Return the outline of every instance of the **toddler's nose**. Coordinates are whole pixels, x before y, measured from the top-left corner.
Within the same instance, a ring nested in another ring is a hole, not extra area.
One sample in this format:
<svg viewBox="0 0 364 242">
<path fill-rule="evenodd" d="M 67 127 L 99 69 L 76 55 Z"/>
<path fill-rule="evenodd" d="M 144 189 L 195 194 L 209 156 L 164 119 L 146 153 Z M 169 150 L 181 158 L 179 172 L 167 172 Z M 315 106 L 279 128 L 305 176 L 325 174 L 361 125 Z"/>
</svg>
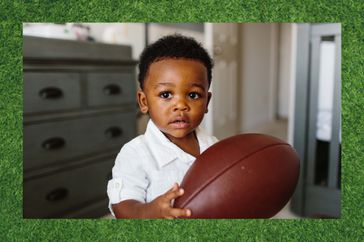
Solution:
<svg viewBox="0 0 364 242">
<path fill-rule="evenodd" d="M 186 100 L 180 99 L 175 103 L 175 105 L 173 109 L 175 111 L 186 111 L 188 110 L 188 106 L 186 102 L 184 101 Z"/>
</svg>

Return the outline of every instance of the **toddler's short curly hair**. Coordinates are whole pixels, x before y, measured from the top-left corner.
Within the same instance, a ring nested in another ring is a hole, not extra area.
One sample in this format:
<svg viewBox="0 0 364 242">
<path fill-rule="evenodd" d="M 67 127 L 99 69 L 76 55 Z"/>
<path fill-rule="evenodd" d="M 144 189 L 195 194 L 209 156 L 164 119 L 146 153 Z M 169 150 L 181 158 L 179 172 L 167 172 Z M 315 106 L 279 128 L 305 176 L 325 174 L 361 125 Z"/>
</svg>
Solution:
<svg viewBox="0 0 364 242">
<path fill-rule="evenodd" d="M 180 58 L 185 59 L 190 59 L 200 61 L 205 66 L 207 70 L 208 79 L 209 87 L 211 82 L 212 76 L 213 61 L 206 50 L 195 39 L 177 34 L 165 36 L 161 38 L 152 44 L 146 47 L 140 55 L 138 80 L 142 91 L 144 87 L 144 81 L 148 72 L 149 66 L 154 62 L 169 58 L 178 59 Z"/>
</svg>

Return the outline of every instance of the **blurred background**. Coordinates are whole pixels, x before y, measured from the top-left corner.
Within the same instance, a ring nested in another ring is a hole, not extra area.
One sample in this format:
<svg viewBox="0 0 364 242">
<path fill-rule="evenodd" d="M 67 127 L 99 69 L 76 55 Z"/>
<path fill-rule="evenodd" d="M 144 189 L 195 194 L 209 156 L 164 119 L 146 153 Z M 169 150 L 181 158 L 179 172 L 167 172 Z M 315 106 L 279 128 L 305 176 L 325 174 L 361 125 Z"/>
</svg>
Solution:
<svg viewBox="0 0 364 242">
<path fill-rule="evenodd" d="M 116 155 L 123 144 L 145 131 L 148 117 L 139 112 L 135 98 L 138 87 L 136 79 L 138 58 L 145 46 L 168 34 L 180 33 L 194 38 L 203 44 L 215 61 L 212 84 L 210 90 L 213 94 L 208 113 L 203 120 L 202 126 L 206 131 L 220 139 L 237 134 L 254 132 L 272 135 L 282 139 L 294 146 L 300 156 L 301 164 L 300 178 L 294 195 L 288 204 L 273 218 L 339 218 L 341 202 L 340 162 L 341 156 L 341 24 L 241 23 L 167 24 L 151 23 L 24 23 L 23 28 L 24 98 L 23 141 L 24 157 L 24 218 L 111 218 L 107 206 L 106 186 Z"/>
</svg>

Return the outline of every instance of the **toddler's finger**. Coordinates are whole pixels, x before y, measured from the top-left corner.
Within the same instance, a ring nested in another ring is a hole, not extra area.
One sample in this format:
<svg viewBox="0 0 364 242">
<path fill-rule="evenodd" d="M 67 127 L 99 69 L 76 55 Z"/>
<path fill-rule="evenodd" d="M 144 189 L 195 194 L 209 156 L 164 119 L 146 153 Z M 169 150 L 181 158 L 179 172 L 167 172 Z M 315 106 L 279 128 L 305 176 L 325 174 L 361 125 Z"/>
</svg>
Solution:
<svg viewBox="0 0 364 242">
<path fill-rule="evenodd" d="M 184 194 L 184 190 L 181 188 L 177 189 L 179 190 L 169 192 L 165 194 L 165 198 L 169 201 L 171 201 L 171 200 L 183 195 Z"/>
<path fill-rule="evenodd" d="M 178 183 L 174 183 L 172 187 L 168 192 L 172 191 L 176 191 L 178 188 Z"/>
<path fill-rule="evenodd" d="M 191 211 L 188 209 L 184 209 L 174 208 L 170 210 L 170 215 L 176 218 L 181 217 L 189 217 L 191 215 Z"/>
<path fill-rule="evenodd" d="M 168 194 L 167 198 L 170 202 L 170 200 L 175 199 L 178 197 L 182 196 L 184 194 L 185 190 L 182 189 L 184 188 L 180 188 L 176 191 L 172 192 L 169 194 Z"/>
</svg>

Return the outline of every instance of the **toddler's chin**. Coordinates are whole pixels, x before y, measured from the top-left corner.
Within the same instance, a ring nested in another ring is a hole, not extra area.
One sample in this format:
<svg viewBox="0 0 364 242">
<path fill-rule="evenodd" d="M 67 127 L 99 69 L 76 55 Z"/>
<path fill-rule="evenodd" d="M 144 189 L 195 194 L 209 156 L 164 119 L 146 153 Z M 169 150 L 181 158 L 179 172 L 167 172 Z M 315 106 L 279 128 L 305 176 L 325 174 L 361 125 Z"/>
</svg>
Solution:
<svg viewBox="0 0 364 242">
<path fill-rule="evenodd" d="M 182 130 L 176 130 L 178 131 L 174 131 L 168 132 L 168 135 L 178 139 L 183 138 L 184 138 L 189 135 L 192 131 Z"/>
</svg>

